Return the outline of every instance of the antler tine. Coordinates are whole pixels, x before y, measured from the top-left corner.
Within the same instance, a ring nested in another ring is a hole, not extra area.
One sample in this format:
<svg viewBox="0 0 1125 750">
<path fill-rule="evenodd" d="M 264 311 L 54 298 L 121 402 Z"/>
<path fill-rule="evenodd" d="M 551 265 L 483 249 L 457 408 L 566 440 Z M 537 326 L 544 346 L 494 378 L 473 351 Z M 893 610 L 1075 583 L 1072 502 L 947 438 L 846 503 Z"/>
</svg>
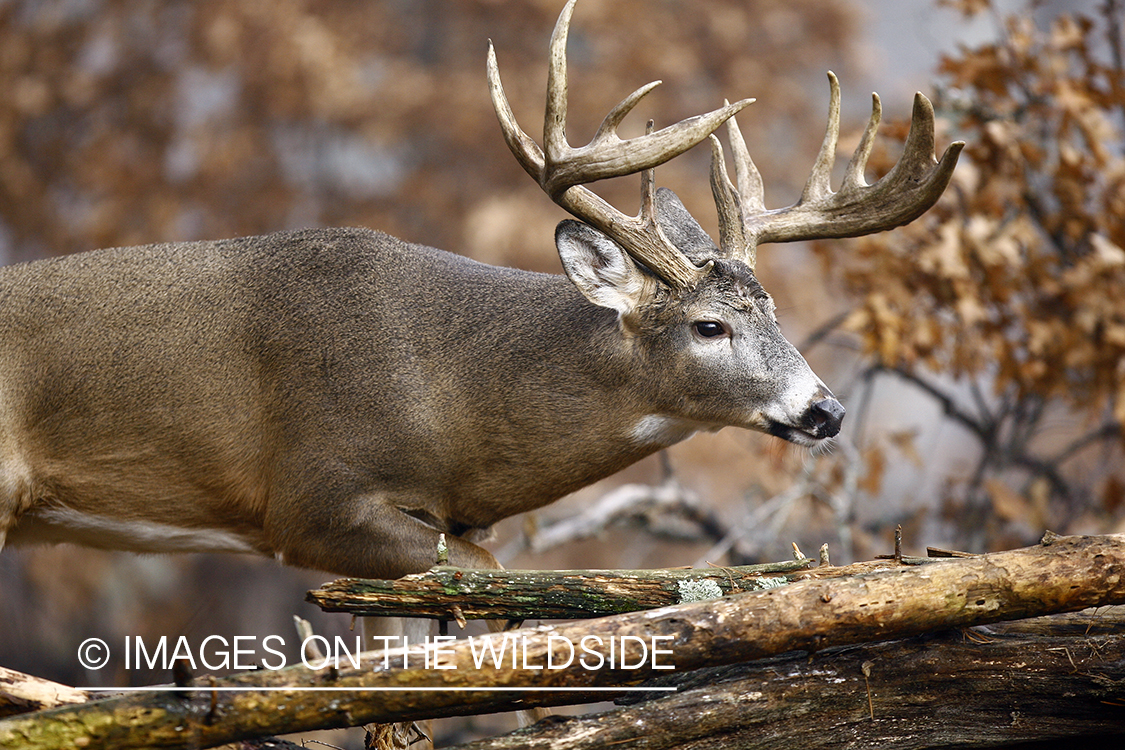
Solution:
<svg viewBox="0 0 1125 750">
<path fill-rule="evenodd" d="M 935 137 L 934 128 L 935 114 L 932 102 L 918 91 L 914 99 L 911 125 L 904 148 L 904 153 L 900 160 L 886 177 L 894 175 L 897 180 L 904 182 L 918 179 L 924 177 L 925 168 L 935 163 Z M 953 146 L 961 145 L 956 150 L 958 155 L 964 142 L 957 142 L 951 146 L 943 156 L 943 162 Z"/>
<path fill-rule="evenodd" d="M 938 200 L 948 183 L 965 142 L 957 141 L 948 146 L 940 161 L 934 156 L 934 113 L 932 105 L 921 92 L 915 95 L 911 126 L 902 156 L 892 170 L 874 184 L 865 184 L 863 174 L 881 115 L 881 105 L 877 96 L 873 97 L 872 116 L 847 168 L 841 191 L 831 192 L 829 181 L 838 132 L 839 88 L 835 75 L 828 73 L 832 91 L 826 135 L 801 199 L 789 208 L 745 214 L 746 234 L 756 243 L 852 237 L 879 232 L 909 223 L 930 208 Z"/>
<path fill-rule="evenodd" d="M 735 165 L 735 175 L 744 210 L 757 212 L 764 211 L 764 187 L 762 178 L 751 158 L 735 117 L 733 116 L 726 122 L 728 137 L 732 150 L 732 155 Z"/>
<path fill-rule="evenodd" d="M 570 23 L 576 0 L 570 0 L 561 12 L 551 36 L 549 47 L 549 58 L 543 142 L 548 164 L 556 157 L 564 155 L 570 148 L 566 138 L 567 99 L 568 89 L 567 64 L 566 50 Z"/>
<path fill-rule="evenodd" d="M 815 162 L 802 194 L 800 203 L 807 203 L 820 200 L 832 194 L 830 182 L 831 174 L 835 161 L 838 140 L 840 109 L 840 88 L 838 79 L 833 72 L 829 70 L 828 75 L 830 86 L 830 100 L 826 132 Z"/>
<path fill-rule="evenodd" d="M 753 269 L 756 261 L 756 244 L 753 238 L 747 235 L 743 215 L 764 212 L 764 190 L 762 178 L 751 158 L 734 116 L 727 120 L 727 131 L 735 166 L 735 184 L 730 181 L 721 144 L 715 135 L 710 136 L 712 146 L 711 185 L 718 216 L 721 252 L 724 256 L 740 259 Z"/>
<path fill-rule="evenodd" d="M 656 189 L 655 184 L 655 167 L 641 171 L 641 195 L 639 216 L 644 217 L 651 217 L 654 224 L 656 215 L 655 200 Z M 645 134 L 649 136 L 655 129 L 655 120 L 649 119 L 646 124 Z"/>
<path fill-rule="evenodd" d="M 614 239 L 632 255 L 668 283 L 678 286 L 692 286 L 707 270 L 696 266 L 661 233 L 652 210 L 631 218 L 615 209 L 582 186 L 598 180 L 650 170 L 691 148 L 712 133 L 722 123 L 753 100 L 743 100 L 633 139 L 621 140 L 616 131 L 622 120 L 660 81 L 638 88 L 611 110 L 588 145 L 576 148 L 569 145 L 565 133 L 567 97 L 566 43 L 575 0 L 569 0 L 560 15 L 550 42 L 547 103 L 545 109 L 543 150 L 519 128 L 503 90 L 492 44 L 488 56 L 488 77 L 493 103 L 507 143 L 519 162 L 557 204 Z"/>
<path fill-rule="evenodd" d="M 519 127 L 505 93 L 500 79 L 497 61 L 493 44 L 489 39 L 487 62 L 487 74 L 491 99 L 506 143 L 519 163 L 532 178 L 539 182 L 545 166 L 544 154 L 536 142 Z"/>
<path fill-rule="evenodd" d="M 874 144 L 874 138 L 881 119 L 882 108 L 880 99 L 877 93 L 872 93 L 872 112 L 862 137 L 846 169 L 843 184 L 843 189 L 854 189 L 867 186 L 864 174 L 868 159 Z"/>
<path fill-rule="evenodd" d="M 755 249 L 753 241 L 746 235 L 743 220 L 743 209 L 745 201 L 729 177 L 721 144 L 716 135 L 710 135 L 712 150 L 710 182 L 718 217 L 720 251 L 723 256 L 742 259 L 752 269 L 755 261 Z"/>
</svg>

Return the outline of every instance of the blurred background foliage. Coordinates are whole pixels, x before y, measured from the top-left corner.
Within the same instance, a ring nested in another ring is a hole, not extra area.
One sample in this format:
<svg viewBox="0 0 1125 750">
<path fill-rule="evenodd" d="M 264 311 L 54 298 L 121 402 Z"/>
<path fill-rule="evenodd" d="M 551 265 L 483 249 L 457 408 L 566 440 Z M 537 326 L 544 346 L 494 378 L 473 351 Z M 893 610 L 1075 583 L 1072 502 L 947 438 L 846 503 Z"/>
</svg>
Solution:
<svg viewBox="0 0 1125 750">
<path fill-rule="evenodd" d="M 842 328 L 860 335 L 866 357 L 860 378 L 868 391 L 883 377 L 895 377 L 941 406 L 942 417 L 971 438 L 974 451 L 968 472 L 949 474 L 938 500 L 951 532 L 975 550 L 1016 544 L 1045 527 L 1081 531 L 1122 527 L 1121 427 L 1125 422 L 1125 108 L 1125 73 L 1122 66 L 1122 3 L 1103 2 L 1089 13 L 1065 13 L 1043 20 L 1030 13 L 995 17 L 996 39 L 949 54 L 940 61 L 937 103 L 952 130 L 969 144 L 947 196 L 935 210 L 904 230 L 856 241 L 847 252 L 819 247 L 826 273 L 843 284 L 851 304 Z M 996 11 L 981 0 L 948 0 L 967 16 Z"/>
<path fill-rule="evenodd" d="M 930 545 L 984 551 L 1032 543 L 1046 527 L 1061 533 L 1125 531 L 1125 479 L 1121 455 L 1125 404 L 1125 84 L 1120 1 L 1040 3 L 942 2 L 945 28 L 975 23 L 972 41 L 948 43 L 926 89 L 938 109 L 938 148 L 957 138 L 969 141 L 949 191 L 936 208 L 907 228 L 860 240 L 764 249 L 758 273 L 779 304 L 782 327 L 851 412 L 833 453 L 814 456 L 764 436 L 731 430 L 695 438 L 534 515 L 502 523 L 494 548 L 513 567 L 647 567 L 784 559 L 793 540 L 809 552 L 828 541 L 836 563 L 886 552 L 894 525 L 904 525 L 909 553 Z M 312 0 L 160 2 L 153 0 L 9 0 L 0 7 L 0 261 L 8 263 L 108 246 L 253 234 L 311 225 L 360 225 L 493 263 L 558 273 L 552 227 L 565 216 L 530 182 L 503 145 L 483 80 L 486 40 L 492 38 L 516 117 L 534 135 L 542 117 L 546 45 L 562 0 Z M 570 138 L 584 143 L 613 103 L 647 80 L 664 80 L 622 130 L 628 135 L 714 108 L 725 98 L 757 97 L 739 121 L 766 180 L 768 206 L 781 206 L 797 198 L 822 136 L 829 67 L 841 75 L 846 106 L 841 152 L 855 146 L 865 122 L 863 81 L 892 81 L 897 60 L 872 53 L 867 33 L 880 2 L 808 0 L 581 0 L 570 37 Z M 319 616 L 301 600 L 324 574 L 284 569 L 269 561 L 207 556 L 143 557 L 62 547 L 0 553 L 0 664 L 73 684 L 165 682 L 167 674 L 81 673 L 73 653 L 82 639 L 291 632 L 290 614 L 311 617 L 321 633 L 346 632 L 347 618 Z M 540 528 L 587 508 L 623 482 L 676 487 L 684 503 L 641 507 L 613 529 L 545 551 L 529 550 Z M 710 230 L 715 223 L 707 179 L 708 150 L 700 147 L 657 171 Z M 873 181 L 901 152 L 910 101 L 894 90 L 868 175 Z M 597 191 L 627 212 L 637 209 L 636 179 L 599 183 Z"/>
</svg>

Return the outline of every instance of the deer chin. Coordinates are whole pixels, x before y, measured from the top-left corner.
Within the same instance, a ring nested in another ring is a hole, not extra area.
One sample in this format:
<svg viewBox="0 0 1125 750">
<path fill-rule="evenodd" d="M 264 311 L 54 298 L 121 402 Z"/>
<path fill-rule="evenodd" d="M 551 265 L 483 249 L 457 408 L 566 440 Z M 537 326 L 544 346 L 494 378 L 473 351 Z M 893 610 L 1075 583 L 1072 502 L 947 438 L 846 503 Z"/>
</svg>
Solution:
<svg viewBox="0 0 1125 750">
<path fill-rule="evenodd" d="M 825 444 L 832 436 L 818 434 L 810 430 L 770 420 L 766 429 L 766 433 L 794 444 L 806 447 L 815 447 Z"/>
</svg>

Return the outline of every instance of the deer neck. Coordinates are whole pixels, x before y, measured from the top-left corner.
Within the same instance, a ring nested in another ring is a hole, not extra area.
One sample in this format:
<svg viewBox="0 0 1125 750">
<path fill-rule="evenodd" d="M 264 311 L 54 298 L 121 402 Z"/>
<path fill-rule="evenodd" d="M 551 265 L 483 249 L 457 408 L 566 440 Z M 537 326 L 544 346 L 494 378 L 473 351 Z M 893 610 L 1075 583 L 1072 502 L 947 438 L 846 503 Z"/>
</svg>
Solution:
<svg viewBox="0 0 1125 750">
<path fill-rule="evenodd" d="M 473 487 L 479 496 L 456 507 L 481 512 L 478 518 L 459 519 L 471 525 L 490 525 L 500 518 L 548 504 L 562 496 L 609 475 L 706 427 L 653 409 L 642 394 L 652 392 L 652 386 L 640 382 L 652 377 L 637 360 L 636 343 L 622 333 L 615 312 L 589 304 L 563 277 L 535 278 L 534 285 L 548 284 L 532 291 L 541 302 L 534 321 L 514 318 L 506 322 L 506 336 L 492 347 L 497 356 L 478 375 L 467 378 L 460 396 L 474 420 L 471 439 L 459 456 L 460 487 Z M 485 379 L 506 392 L 500 406 L 476 395 L 484 393 Z M 510 457 L 500 466 L 488 460 L 495 454 Z"/>
</svg>

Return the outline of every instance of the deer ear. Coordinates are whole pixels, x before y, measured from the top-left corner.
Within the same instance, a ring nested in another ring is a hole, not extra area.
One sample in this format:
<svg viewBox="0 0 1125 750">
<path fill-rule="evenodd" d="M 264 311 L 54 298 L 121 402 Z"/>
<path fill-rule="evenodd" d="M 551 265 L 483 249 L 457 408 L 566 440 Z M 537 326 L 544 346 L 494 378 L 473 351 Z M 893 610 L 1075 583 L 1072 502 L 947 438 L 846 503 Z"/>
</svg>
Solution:
<svg viewBox="0 0 1125 750">
<path fill-rule="evenodd" d="M 556 227 L 555 240 L 566 275 L 592 304 L 616 310 L 623 316 L 628 315 L 652 295 L 652 281 L 617 243 L 596 229 L 578 221 L 564 220 Z"/>
</svg>

